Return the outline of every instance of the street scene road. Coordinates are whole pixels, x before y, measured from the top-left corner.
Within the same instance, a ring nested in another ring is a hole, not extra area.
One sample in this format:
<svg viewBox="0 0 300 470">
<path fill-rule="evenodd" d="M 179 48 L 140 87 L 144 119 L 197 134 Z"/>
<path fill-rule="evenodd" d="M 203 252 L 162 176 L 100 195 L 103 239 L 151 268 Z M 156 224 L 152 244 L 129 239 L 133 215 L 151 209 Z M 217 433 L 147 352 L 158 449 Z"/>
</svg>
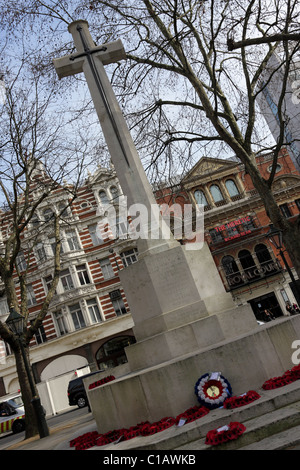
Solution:
<svg viewBox="0 0 300 470">
<path fill-rule="evenodd" d="M 69 431 L 76 432 L 76 427 L 78 422 L 86 417 L 90 417 L 91 415 L 88 411 L 87 407 L 79 409 L 79 408 L 72 407 L 68 411 L 59 414 L 55 416 L 51 416 L 47 418 L 47 424 L 51 430 L 58 427 L 64 427 Z M 0 451 L 13 447 L 18 443 L 22 442 L 25 438 L 25 431 L 17 434 L 13 434 L 12 432 L 0 436 Z"/>
</svg>

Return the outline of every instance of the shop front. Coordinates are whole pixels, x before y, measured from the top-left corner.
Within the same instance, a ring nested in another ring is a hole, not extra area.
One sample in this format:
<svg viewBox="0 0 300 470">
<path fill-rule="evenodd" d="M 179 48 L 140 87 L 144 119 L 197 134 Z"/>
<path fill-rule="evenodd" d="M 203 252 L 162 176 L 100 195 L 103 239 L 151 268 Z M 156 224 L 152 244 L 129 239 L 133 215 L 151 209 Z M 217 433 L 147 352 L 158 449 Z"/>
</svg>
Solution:
<svg viewBox="0 0 300 470">
<path fill-rule="evenodd" d="M 256 318 L 258 321 L 265 322 L 269 321 L 269 317 L 266 311 L 270 312 L 271 317 L 277 318 L 283 315 L 283 313 L 276 296 L 274 292 L 271 292 L 255 298 L 248 301 L 252 308 Z"/>
</svg>

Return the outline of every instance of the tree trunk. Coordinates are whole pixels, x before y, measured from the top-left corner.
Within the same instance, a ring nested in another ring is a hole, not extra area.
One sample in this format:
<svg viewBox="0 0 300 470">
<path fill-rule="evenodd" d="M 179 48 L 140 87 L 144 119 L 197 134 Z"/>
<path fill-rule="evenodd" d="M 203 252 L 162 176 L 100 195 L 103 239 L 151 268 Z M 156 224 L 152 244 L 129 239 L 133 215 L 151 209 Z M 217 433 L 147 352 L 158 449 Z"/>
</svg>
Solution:
<svg viewBox="0 0 300 470">
<path fill-rule="evenodd" d="M 272 189 L 266 180 L 261 175 L 258 169 L 253 165 L 246 165 L 246 168 L 250 175 L 254 186 L 257 190 L 264 204 L 267 214 L 274 226 L 282 231 L 283 241 L 284 247 L 285 247 L 292 262 L 299 279 L 300 279 L 300 236 L 299 215 L 297 221 L 291 222 L 286 218 L 283 215 L 274 196 Z"/>
<path fill-rule="evenodd" d="M 35 436 L 39 434 L 38 426 L 35 412 L 32 403 L 31 403 L 33 396 L 31 388 L 23 358 L 22 352 L 20 347 L 14 351 L 17 371 L 20 385 L 22 398 L 24 403 L 25 413 L 25 439 Z M 28 363 L 31 375 L 33 378 L 29 360 L 28 348 L 24 347 L 25 353 L 28 359 Z M 35 384 L 34 389 L 35 396 L 39 396 Z M 34 383 L 33 379 L 32 377 L 32 383 Z"/>
</svg>

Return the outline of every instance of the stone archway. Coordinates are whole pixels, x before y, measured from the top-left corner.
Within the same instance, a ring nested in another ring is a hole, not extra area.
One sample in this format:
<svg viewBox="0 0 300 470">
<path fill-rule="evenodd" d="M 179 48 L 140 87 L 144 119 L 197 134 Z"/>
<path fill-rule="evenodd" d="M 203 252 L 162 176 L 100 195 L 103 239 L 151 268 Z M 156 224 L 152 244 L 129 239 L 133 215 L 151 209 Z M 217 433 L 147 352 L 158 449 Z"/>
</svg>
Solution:
<svg viewBox="0 0 300 470">
<path fill-rule="evenodd" d="M 82 356 L 73 354 L 74 355 L 65 355 L 55 359 L 44 368 L 41 374 L 41 381 L 46 381 L 55 377 L 77 369 L 79 369 L 88 365 L 88 362 L 86 358 Z"/>
</svg>

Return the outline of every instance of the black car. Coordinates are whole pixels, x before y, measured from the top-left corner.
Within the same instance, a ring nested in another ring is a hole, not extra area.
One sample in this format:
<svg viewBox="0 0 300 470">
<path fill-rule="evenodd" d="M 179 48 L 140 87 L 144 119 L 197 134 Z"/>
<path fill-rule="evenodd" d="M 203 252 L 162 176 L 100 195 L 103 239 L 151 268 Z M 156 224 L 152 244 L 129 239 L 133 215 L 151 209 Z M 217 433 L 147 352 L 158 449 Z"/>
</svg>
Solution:
<svg viewBox="0 0 300 470">
<path fill-rule="evenodd" d="M 85 389 L 83 382 L 83 379 L 89 376 L 99 373 L 101 371 L 96 371 L 76 378 L 72 380 L 69 382 L 67 391 L 69 403 L 70 406 L 76 405 L 80 408 L 82 408 L 89 405 Z"/>
</svg>

